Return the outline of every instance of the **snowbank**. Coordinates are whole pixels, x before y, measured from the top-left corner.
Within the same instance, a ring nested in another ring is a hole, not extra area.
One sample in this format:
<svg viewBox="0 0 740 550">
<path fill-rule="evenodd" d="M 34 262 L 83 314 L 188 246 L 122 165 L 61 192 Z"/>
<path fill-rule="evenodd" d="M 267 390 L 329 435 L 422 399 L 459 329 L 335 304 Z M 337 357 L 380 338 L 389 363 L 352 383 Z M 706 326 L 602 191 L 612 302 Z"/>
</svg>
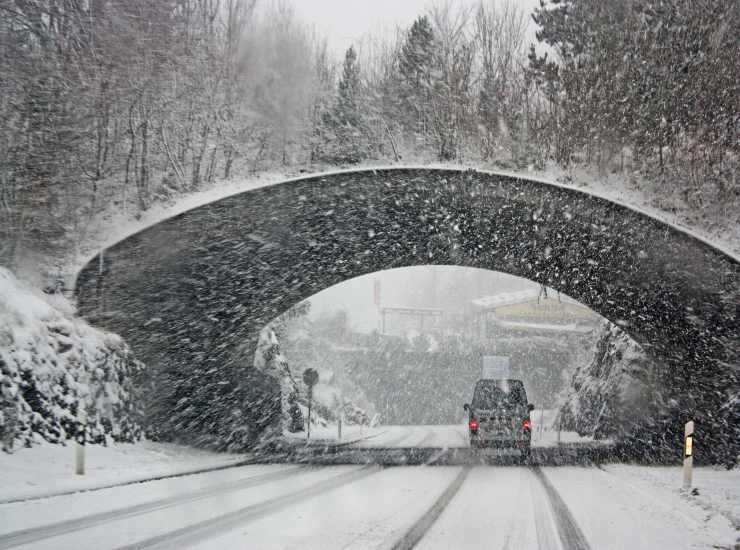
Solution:
<svg viewBox="0 0 740 550">
<path fill-rule="evenodd" d="M 712 516 L 720 515 L 727 519 L 740 534 L 740 469 L 728 470 L 722 467 L 694 467 L 692 492 L 688 493 L 682 490 L 682 470 L 678 467 L 646 467 L 622 464 L 609 464 L 602 466 L 604 470 L 616 476 L 624 479 L 636 485 L 649 485 L 671 493 L 675 496 L 701 507 L 706 515 L 705 521 L 709 521 Z"/>
<path fill-rule="evenodd" d="M 9 451 L 20 445 L 29 446 L 41 440 L 58 443 L 77 435 L 82 425 L 81 408 L 87 413 L 86 437 L 89 442 L 102 443 L 109 437 L 119 441 L 133 441 L 140 437 L 139 421 L 140 413 L 133 388 L 132 378 L 143 366 L 133 358 L 128 347 L 118 336 L 95 329 L 70 314 L 55 307 L 21 283 L 7 270 L 0 267 L 0 439 L 4 450 Z"/>
<path fill-rule="evenodd" d="M 75 475 L 75 457 L 74 448 L 44 443 L 29 449 L 20 449 L 12 454 L 0 453 L 0 501 L 34 498 L 66 492 L 88 490 L 118 484 L 131 483 L 155 477 L 178 475 L 200 470 L 230 465 L 243 460 L 244 455 L 211 452 L 169 443 L 157 443 L 145 440 L 138 443 L 114 443 L 108 446 L 89 446 L 86 450 L 86 474 L 82 476 Z"/>
</svg>

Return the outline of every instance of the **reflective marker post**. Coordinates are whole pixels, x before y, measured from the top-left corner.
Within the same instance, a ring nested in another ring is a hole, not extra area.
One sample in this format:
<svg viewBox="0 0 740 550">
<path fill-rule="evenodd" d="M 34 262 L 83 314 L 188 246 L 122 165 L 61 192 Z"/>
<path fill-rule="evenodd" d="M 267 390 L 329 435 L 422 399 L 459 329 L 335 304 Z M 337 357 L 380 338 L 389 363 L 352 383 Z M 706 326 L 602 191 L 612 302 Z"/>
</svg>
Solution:
<svg viewBox="0 0 740 550">
<path fill-rule="evenodd" d="M 685 425 L 684 449 L 683 472 L 683 490 L 690 490 L 692 483 L 693 455 L 693 445 L 694 423 L 693 421 L 688 421 Z"/>
</svg>

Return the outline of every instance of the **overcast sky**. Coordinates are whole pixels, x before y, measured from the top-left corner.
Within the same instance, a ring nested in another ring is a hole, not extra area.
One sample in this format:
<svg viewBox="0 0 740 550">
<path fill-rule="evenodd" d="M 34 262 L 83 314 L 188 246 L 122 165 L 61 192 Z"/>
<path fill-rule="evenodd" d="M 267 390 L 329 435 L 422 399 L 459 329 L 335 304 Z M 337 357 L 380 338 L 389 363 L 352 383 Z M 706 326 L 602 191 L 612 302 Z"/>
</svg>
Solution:
<svg viewBox="0 0 740 550">
<path fill-rule="evenodd" d="M 397 27 L 406 28 L 432 3 L 428 0 L 292 0 L 297 15 L 328 38 L 330 48 L 338 59 L 351 44 L 357 45 L 366 34 L 390 31 Z M 528 13 L 539 4 L 539 0 L 515 0 L 517 5 Z M 480 0 L 447 0 L 454 4 L 465 6 L 476 6 Z M 498 3 L 503 0 L 484 0 L 490 3 Z M 532 32 L 535 24 L 531 22 Z"/>
</svg>

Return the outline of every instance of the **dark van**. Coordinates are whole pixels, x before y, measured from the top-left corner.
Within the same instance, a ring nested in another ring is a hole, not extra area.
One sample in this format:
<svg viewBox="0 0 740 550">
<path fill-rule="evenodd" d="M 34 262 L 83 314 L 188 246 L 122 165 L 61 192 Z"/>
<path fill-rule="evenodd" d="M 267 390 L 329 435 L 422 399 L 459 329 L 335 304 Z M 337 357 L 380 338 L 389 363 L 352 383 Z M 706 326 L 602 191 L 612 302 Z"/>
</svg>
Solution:
<svg viewBox="0 0 740 550">
<path fill-rule="evenodd" d="M 475 385 L 472 402 L 463 406 L 469 414 L 469 433 L 471 447 L 514 448 L 520 450 L 523 459 L 528 460 L 530 456 L 531 440 L 531 427 L 530 412 L 535 407 L 528 403 L 523 381 L 514 379 L 481 379 Z"/>
</svg>

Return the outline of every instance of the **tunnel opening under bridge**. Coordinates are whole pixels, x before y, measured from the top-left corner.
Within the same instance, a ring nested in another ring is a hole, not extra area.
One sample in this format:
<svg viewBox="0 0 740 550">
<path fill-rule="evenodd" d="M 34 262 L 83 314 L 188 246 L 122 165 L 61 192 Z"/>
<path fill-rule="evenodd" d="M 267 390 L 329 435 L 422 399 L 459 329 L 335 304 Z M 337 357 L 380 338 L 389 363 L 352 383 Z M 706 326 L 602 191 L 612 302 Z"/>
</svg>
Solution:
<svg viewBox="0 0 740 550">
<path fill-rule="evenodd" d="M 307 368 L 319 373 L 319 385 L 312 391 L 314 440 L 337 442 L 337 437 L 366 439 L 365 446 L 384 447 L 392 440 L 393 446 L 453 447 L 468 446 L 467 416 L 462 403 L 470 403 L 475 384 L 482 376 L 522 380 L 528 401 L 535 407 L 529 422 L 534 445 L 539 446 L 609 439 L 642 416 L 657 414 L 660 372 L 634 341 L 593 311 L 565 295 L 523 279 L 496 272 L 452 266 L 417 266 L 369 274 L 335 285 L 303 301 L 267 325 L 257 347 L 258 365 L 282 381 L 283 393 L 291 397 L 284 405 L 284 428 L 292 440 L 305 440 L 309 389 L 301 378 Z M 494 361 L 504 361 L 504 368 L 485 367 Z M 297 425 L 294 419 L 297 407 L 301 412 Z M 362 429 L 372 423 L 376 429 Z"/>
</svg>

